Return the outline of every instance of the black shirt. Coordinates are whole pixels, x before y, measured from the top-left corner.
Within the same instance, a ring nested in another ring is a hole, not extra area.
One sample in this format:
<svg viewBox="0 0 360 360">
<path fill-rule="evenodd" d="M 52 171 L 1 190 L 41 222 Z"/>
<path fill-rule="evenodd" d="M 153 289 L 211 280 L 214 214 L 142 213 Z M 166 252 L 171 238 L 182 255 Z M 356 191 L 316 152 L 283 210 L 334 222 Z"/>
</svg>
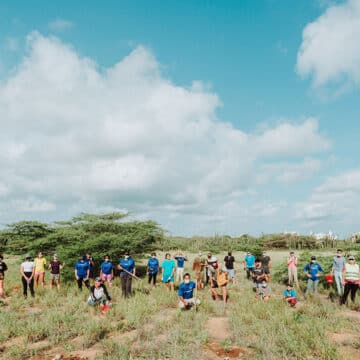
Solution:
<svg viewBox="0 0 360 360">
<path fill-rule="evenodd" d="M 234 264 L 235 260 L 234 256 L 225 256 L 224 260 L 226 268 L 229 270 L 235 269 L 234 268 Z"/>
</svg>

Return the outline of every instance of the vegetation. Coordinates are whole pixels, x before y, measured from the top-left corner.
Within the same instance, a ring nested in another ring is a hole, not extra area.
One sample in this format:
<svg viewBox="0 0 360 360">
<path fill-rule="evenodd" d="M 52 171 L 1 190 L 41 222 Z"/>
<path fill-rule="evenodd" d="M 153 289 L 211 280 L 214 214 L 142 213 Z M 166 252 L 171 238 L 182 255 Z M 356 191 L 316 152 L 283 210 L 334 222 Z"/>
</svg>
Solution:
<svg viewBox="0 0 360 360">
<path fill-rule="evenodd" d="M 320 242 L 314 238 L 287 234 L 263 235 L 257 238 L 246 235 L 237 237 L 223 236 L 183 238 L 165 236 L 163 230 L 153 221 L 131 221 L 125 212 L 100 215 L 82 214 L 69 220 L 52 224 L 25 221 L 10 225 L 0 233 L 0 245 L 9 268 L 5 280 L 6 300 L 0 308 L 0 357 L 5 360 L 50 358 L 57 353 L 65 354 L 64 360 L 85 358 L 110 360 L 114 359 L 222 359 L 231 355 L 231 351 L 236 350 L 244 354 L 244 358 L 263 359 L 347 359 L 349 354 L 343 351 L 351 349 L 353 358 L 359 357 L 359 340 L 356 321 L 349 321 L 340 307 L 328 299 L 329 286 L 322 279 L 320 290 L 325 294 L 301 302 L 295 311 L 282 301 L 282 293 L 287 277 L 286 257 L 289 249 L 298 249 L 301 292 L 305 289 L 306 279 L 301 270 L 315 253 L 326 274 L 330 271 L 334 248 L 339 246 L 357 256 L 358 244 L 345 241 L 337 242 L 326 240 Z M 269 252 L 274 262 L 272 289 L 275 295 L 267 302 L 257 300 L 252 290 L 252 283 L 246 280 L 243 270 L 238 273 L 238 283 L 229 287 L 230 300 L 225 311 L 221 302 L 213 302 L 207 288 L 198 293 L 201 303 L 198 311 L 181 312 L 177 308 L 177 293 L 165 292 L 162 285 L 150 288 L 141 281 L 133 281 L 135 296 L 127 300 L 122 299 L 118 277 L 110 291 L 114 304 L 105 317 L 101 317 L 98 309 L 91 309 L 86 305 L 87 291 L 78 292 L 73 276 L 72 266 L 78 255 L 90 251 L 98 261 L 107 253 L 115 261 L 124 250 L 130 250 L 136 257 L 138 269 L 145 264 L 143 255 L 157 249 L 160 260 L 163 256 L 163 251 L 183 250 L 189 258 L 187 269 L 199 250 L 213 252 L 221 261 L 227 250 L 232 250 L 238 263 L 247 250 L 259 256 L 264 249 L 278 249 Z M 48 257 L 55 253 L 68 264 L 62 272 L 62 286 L 59 294 L 56 289 L 37 289 L 35 299 L 24 300 L 21 295 L 19 267 L 23 254 L 29 252 L 34 255 L 40 250 Z M 208 327 L 208 319 L 225 319 L 229 327 L 225 340 L 214 339 Z M 337 333 L 352 335 L 344 346 L 333 341 L 331 336 Z M 360 307 L 358 300 L 351 308 L 356 309 Z"/>
</svg>

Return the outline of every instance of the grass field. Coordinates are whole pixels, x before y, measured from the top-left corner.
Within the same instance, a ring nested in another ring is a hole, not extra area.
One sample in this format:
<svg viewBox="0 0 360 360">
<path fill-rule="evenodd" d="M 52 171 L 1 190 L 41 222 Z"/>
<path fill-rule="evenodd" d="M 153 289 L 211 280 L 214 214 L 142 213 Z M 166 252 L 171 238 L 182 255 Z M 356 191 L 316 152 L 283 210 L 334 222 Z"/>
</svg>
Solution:
<svg viewBox="0 0 360 360">
<path fill-rule="evenodd" d="M 86 289 L 78 293 L 75 282 L 62 285 L 61 293 L 57 293 L 56 289 L 38 289 L 34 299 L 23 300 L 18 269 L 19 260 L 15 258 L 5 259 L 9 267 L 5 284 L 8 298 L 0 310 L 0 359 L 52 359 L 58 354 L 64 359 L 219 359 L 232 358 L 255 359 L 360 359 L 360 338 L 358 330 L 360 322 L 360 313 L 347 307 L 342 308 L 328 300 L 326 294 L 299 303 L 298 309 L 291 309 L 281 299 L 283 285 L 271 284 L 275 296 L 266 303 L 255 299 L 250 282 L 246 280 L 242 268 L 237 275 L 238 284 L 229 286 L 229 302 L 225 309 L 220 301 L 216 303 L 211 299 L 208 288 L 198 293 L 201 302 L 198 311 L 181 312 L 177 308 L 177 295 L 166 291 L 162 284 L 151 289 L 145 282 L 134 282 L 135 296 L 128 300 L 121 299 L 118 278 L 110 291 L 114 304 L 105 317 L 101 317 L 98 309 L 89 308 L 86 304 L 88 294 Z M 287 257 L 288 251 L 269 252 L 276 266 Z M 245 254 L 236 252 L 235 257 L 241 260 Z M 163 254 L 159 254 L 159 259 L 163 259 Z M 191 261 L 194 255 L 188 254 Z"/>
</svg>

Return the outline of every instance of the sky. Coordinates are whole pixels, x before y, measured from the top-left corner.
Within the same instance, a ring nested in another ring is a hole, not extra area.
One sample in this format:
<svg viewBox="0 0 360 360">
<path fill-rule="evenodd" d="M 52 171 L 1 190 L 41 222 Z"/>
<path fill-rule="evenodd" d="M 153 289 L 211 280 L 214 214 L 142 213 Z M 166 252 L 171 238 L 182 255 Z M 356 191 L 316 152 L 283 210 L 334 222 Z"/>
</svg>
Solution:
<svg viewBox="0 0 360 360">
<path fill-rule="evenodd" d="M 82 212 L 99 213 L 128 210 L 134 218 L 155 220 L 172 235 L 254 234 L 294 231 L 303 233 L 332 231 L 343 238 L 359 230 L 360 176 L 359 149 L 360 109 L 360 0 L 307 0 L 292 2 L 283 0 L 143 1 L 139 0 L 74 2 L 65 0 L 57 2 L 12 0 L 0 2 L 0 224 L 4 225 L 24 219 L 45 221 L 66 220 Z"/>
</svg>

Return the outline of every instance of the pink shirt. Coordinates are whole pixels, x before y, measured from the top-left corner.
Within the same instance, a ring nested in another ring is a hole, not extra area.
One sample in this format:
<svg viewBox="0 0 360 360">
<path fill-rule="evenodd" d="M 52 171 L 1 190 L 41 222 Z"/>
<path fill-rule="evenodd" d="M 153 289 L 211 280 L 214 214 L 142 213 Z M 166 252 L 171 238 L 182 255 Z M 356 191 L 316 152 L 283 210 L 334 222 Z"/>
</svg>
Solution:
<svg viewBox="0 0 360 360">
<path fill-rule="evenodd" d="M 287 260 L 287 264 L 289 269 L 293 269 L 297 268 L 298 262 L 298 261 L 297 257 L 289 257 Z"/>
</svg>

